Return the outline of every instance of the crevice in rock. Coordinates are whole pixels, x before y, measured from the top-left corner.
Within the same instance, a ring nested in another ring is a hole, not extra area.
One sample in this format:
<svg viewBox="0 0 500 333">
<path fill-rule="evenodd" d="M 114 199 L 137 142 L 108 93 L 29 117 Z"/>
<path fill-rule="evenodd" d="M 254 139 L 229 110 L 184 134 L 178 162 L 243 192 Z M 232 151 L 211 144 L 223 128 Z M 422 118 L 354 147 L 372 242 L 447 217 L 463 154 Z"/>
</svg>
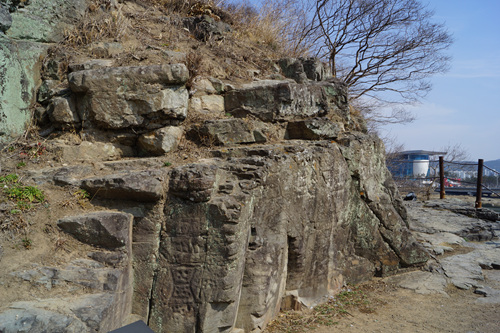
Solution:
<svg viewBox="0 0 500 333">
<path fill-rule="evenodd" d="M 147 324 L 149 327 L 151 319 L 152 315 L 152 311 L 154 306 L 154 291 L 156 286 L 158 271 L 158 266 L 153 273 L 153 278 L 150 293 L 149 298 L 148 313 Z"/>
</svg>

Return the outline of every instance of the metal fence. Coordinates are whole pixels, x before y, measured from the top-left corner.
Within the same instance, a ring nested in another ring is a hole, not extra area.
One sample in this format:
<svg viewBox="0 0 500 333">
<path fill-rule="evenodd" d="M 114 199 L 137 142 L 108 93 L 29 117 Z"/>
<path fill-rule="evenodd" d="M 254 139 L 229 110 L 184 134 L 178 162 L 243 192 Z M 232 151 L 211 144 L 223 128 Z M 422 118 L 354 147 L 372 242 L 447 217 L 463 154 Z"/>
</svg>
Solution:
<svg viewBox="0 0 500 333">
<path fill-rule="evenodd" d="M 483 159 L 479 159 L 477 163 L 465 162 L 445 161 L 443 156 L 440 156 L 438 160 L 429 162 L 428 174 L 419 176 L 409 175 L 402 176 L 399 174 L 407 172 L 411 169 L 404 164 L 414 163 L 416 161 L 404 160 L 388 160 L 388 166 L 391 171 L 398 170 L 395 174 L 393 171 L 393 178 L 400 184 L 413 182 L 414 187 L 417 182 L 419 187 L 426 187 L 428 195 L 439 183 L 440 198 L 443 199 L 447 193 L 476 195 L 475 207 L 480 209 L 482 205 L 481 200 L 483 195 L 500 197 L 500 190 L 499 186 L 500 172 L 486 166 Z M 484 178 L 485 170 L 488 176 Z"/>
</svg>

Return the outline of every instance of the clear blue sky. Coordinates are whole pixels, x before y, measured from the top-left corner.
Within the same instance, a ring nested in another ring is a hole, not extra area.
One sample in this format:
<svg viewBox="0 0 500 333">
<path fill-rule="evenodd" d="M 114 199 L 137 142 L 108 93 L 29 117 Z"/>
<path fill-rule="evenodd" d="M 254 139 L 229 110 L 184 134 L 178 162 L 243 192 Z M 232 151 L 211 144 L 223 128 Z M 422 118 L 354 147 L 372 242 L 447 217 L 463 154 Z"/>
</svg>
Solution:
<svg viewBox="0 0 500 333">
<path fill-rule="evenodd" d="M 483 158 L 487 160 L 500 159 L 500 0 L 478 0 L 472 1 L 434 0 L 429 2 L 429 8 L 435 9 L 435 19 L 440 22 L 444 22 L 456 41 L 449 51 L 452 58 L 451 69 L 447 74 L 432 78 L 433 89 L 420 106 L 413 109 L 418 119 L 412 123 L 405 125 L 391 125 L 384 128 L 385 132 L 393 136 L 409 150 L 415 149 L 436 150 L 449 145 L 460 144 L 468 153 L 471 159 Z"/>
<path fill-rule="evenodd" d="M 471 160 L 481 158 L 488 160 L 500 159 L 500 0 L 421 0 L 435 11 L 435 20 L 446 24 L 449 31 L 454 35 L 455 43 L 448 52 L 453 58 L 450 71 L 446 74 L 432 78 L 433 89 L 421 104 L 411 108 L 417 118 L 413 123 L 405 125 L 395 125 L 385 126 L 382 130 L 383 135 L 392 136 L 408 150 L 422 149 L 427 150 L 439 150 L 444 147 L 459 144 L 468 154 Z M 253 4 L 259 0 L 252 0 Z"/>
</svg>

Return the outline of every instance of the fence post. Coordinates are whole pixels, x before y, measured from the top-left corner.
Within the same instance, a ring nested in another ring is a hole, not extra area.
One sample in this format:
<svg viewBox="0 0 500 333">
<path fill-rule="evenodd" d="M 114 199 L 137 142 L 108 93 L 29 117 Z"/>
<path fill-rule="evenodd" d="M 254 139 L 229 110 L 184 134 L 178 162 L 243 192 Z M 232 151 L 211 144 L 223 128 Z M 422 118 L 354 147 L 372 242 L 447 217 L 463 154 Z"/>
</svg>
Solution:
<svg viewBox="0 0 500 333">
<path fill-rule="evenodd" d="M 440 187 L 440 199 L 444 199 L 445 197 L 444 177 L 444 158 L 443 156 L 439 156 L 439 169 Z"/>
<path fill-rule="evenodd" d="M 478 163 L 477 182 L 475 209 L 483 207 L 481 201 L 482 197 L 482 190 L 483 170 L 483 166 L 484 160 L 479 158 Z"/>
</svg>

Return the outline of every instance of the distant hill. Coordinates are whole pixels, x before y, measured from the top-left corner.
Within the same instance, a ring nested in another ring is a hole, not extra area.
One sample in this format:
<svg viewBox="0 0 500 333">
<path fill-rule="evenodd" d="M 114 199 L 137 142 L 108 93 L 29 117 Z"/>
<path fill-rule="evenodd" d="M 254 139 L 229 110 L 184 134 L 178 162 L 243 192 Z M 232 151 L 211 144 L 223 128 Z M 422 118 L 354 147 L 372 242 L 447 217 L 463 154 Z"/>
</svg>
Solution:
<svg viewBox="0 0 500 333">
<path fill-rule="evenodd" d="M 485 160 L 484 165 L 488 166 L 490 168 L 495 169 L 495 170 L 500 172 L 500 159 L 496 159 L 498 160 L 486 161 Z"/>
</svg>

